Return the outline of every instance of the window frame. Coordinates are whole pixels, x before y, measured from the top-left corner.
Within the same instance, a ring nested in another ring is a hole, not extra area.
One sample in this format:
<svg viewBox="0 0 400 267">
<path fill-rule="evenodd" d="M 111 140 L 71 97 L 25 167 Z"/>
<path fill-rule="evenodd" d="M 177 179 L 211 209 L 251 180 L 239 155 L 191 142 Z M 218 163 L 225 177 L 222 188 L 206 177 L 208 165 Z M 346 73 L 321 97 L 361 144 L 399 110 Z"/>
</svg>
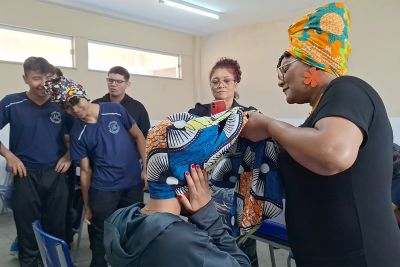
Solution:
<svg viewBox="0 0 400 267">
<path fill-rule="evenodd" d="M 66 39 L 64 40 L 70 41 L 70 46 L 71 66 L 59 65 L 54 65 L 56 66 L 68 69 L 76 69 L 75 48 L 75 40 L 74 36 L 69 35 L 65 34 L 56 33 L 48 31 L 29 28 L 11 25 L 5 24 L 0 23 L 0 29 L 10 30 L 12 31 L 32 34 L 57 38 L 62 39 Z M 24 63 L 24 60 L 21 61 L 11 60 L 0 59 L 0 63 L 22 64 Z M 49 63 L 52 63 L 50 59 L 47 58 L 49 57 L 43 56 L 45 58 L 51 62 Z"/>
<path fill-rule="evenodd" d="M 171 79 L 176 80 L 183 80 L 182 73 L 182 56 L 179 54 L 172 53 L 141 48 L 126 45 L 113 43 L 112 42 L 102 41 L 92 39 L 88 39 L 87 42 L 87 50 L 88 62 L 87 67 L 88 71 L 101 72 L 105 72 L 106 74 L 109 70 L 105 70 L 93 69 L 89 67 L 89 46 L 91 43 L 94 44 L 102 45 L 119 48 L 127 49 L 142 52 L 177 57 L 178 61 L 178 76 L 180 77 L 170 77 L 154 75 L 145 74 L 133 73 L 128 70 L 128 72 L 132 75 L 155 78 Z"/>
</svg>

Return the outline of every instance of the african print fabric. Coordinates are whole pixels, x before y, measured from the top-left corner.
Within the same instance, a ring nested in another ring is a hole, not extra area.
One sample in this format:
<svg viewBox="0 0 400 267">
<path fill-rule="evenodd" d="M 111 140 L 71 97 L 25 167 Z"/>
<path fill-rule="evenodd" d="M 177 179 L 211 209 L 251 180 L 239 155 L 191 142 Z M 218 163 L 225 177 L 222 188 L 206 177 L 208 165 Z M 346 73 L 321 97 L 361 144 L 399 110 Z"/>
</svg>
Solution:
<svg viewBox="0 0 400 267">
<path fill-rule="evenodd" d="M 337 76 L 342 76 L 348 74 L 347 61 L 351 48 L 348 36 L 350 28 L 350 18 L 349 11 L 343 3 L 338 2 L 325 5 L 308 13 L 295 23 L 290 26 L 288 30 L 290 45 L 287 51 L 294 57 L 306 64 L 323 70 Z"/>
</svg>

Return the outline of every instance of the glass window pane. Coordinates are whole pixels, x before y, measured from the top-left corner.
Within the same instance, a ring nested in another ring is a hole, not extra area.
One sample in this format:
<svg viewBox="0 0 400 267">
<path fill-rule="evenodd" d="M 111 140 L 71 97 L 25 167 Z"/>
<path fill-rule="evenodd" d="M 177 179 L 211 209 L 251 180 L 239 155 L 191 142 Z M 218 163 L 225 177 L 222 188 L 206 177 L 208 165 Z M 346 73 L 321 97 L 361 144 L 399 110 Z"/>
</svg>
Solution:
<svg viewBox="0 0 400 267">
<path fill-rule="evenodd" d="M 73 67 L 72 44 L 72 37 L 68 37 L 64 36 L 19 29 L 15 29 L 0 26 L 0 60 L 15 62 L 24 62 L 25 59 L 31 56 L 40 56 L 45 58 L 53 65 L 65 67 Z"/>
<path fill-rule="evenodd" d="M 151 52 L 130 48 L 94 42 L 88 42 L 88 65 L 89 69 L 94 70 L 107 71 L 112 67 L 117 65 L 125 67 L 130 73 L 136 74 L 172 78 L 181 78 L 180 71 L 180 57 L 176 55 L 170 55 L 161 53 Z"/>
</svg>

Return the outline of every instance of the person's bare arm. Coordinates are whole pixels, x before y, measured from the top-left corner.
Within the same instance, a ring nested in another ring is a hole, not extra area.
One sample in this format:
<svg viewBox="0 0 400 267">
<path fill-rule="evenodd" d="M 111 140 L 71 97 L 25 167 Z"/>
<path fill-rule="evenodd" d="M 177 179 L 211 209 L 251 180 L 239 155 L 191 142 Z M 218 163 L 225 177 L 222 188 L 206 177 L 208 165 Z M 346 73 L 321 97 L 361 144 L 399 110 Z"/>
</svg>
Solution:
<svg viewBox="0 0 400 267">
<path fill-rule="evenodd" d="M 91 182 L 92 172 L 89 161 L 88 157 L 86 157 L 80 160 L 80 182 L 83 201 L 84 205 L 85 213 L 85 222 L 88 224 L 92 223 L 91 222 L 92 214 L 89 203 L 89 191 Z"/>
<path fill-rule="evenodd" d="M 1 155 L 5 158 L 7 163 L 6 163 L 8 168 L 14 176 L 25 177 L 27 176 L 27 172 L 26 168 L 21 160 L 7 148 L 1 143 L 0 144 L 0 155 Z"/>
<path fill-rule="evenodd" d="M 143 134 L 136 124 L 134 124 L 129 131 L 131 135 L 135 140 L 137 148 L 138 151 L 142 162 L 142 172 L 141 176 L 144 183 L 146 180 L 146 171 L 147 167 L 145 150 L 146 146 L 146 139 L 145 139 Z"/>
<path fill-rule="evenodd" d="M 317 122 L 314 128 L 304 128 L 296 127 L 281 121 L 273 119 L 257 113 L 252 113 L 244 130 L 242 136 L 254 141 L 258 141 L 268 137 L 272 137 L 300 164 L 306 168 L 320 175 L 332 175 L 343 171 L 351 167 L 357 158 L 358 152 L 363 140 L 363 133 L 355 124 L 348 120 L 340 117 L 327 117 L 322 119 Z"/>
<path fill-rule="evenodd" d="M 64 135 L 64 140 L 67 150 L 66 152 L 58 161 L 55 168 L 55 171 L 59 173 L 63 173 L 67 171 L 71 165 L 70 152 L 70 140 L 69 135 Z"/>
</svg>

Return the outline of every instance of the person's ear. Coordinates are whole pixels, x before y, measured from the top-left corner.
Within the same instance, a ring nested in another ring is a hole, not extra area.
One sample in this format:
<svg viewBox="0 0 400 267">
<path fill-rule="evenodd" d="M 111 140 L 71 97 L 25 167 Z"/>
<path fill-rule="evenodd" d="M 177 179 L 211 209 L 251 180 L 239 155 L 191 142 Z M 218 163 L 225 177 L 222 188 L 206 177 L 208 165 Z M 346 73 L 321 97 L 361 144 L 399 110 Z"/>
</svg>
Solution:
<svg viewBox="0 0 400 267">
<path fill-rule="evenodd" d="M 22 77 L 26 85 L 27 84 L 28 84 L 26 75 L 24 74 L 23 73 Z"/>
</svg>

